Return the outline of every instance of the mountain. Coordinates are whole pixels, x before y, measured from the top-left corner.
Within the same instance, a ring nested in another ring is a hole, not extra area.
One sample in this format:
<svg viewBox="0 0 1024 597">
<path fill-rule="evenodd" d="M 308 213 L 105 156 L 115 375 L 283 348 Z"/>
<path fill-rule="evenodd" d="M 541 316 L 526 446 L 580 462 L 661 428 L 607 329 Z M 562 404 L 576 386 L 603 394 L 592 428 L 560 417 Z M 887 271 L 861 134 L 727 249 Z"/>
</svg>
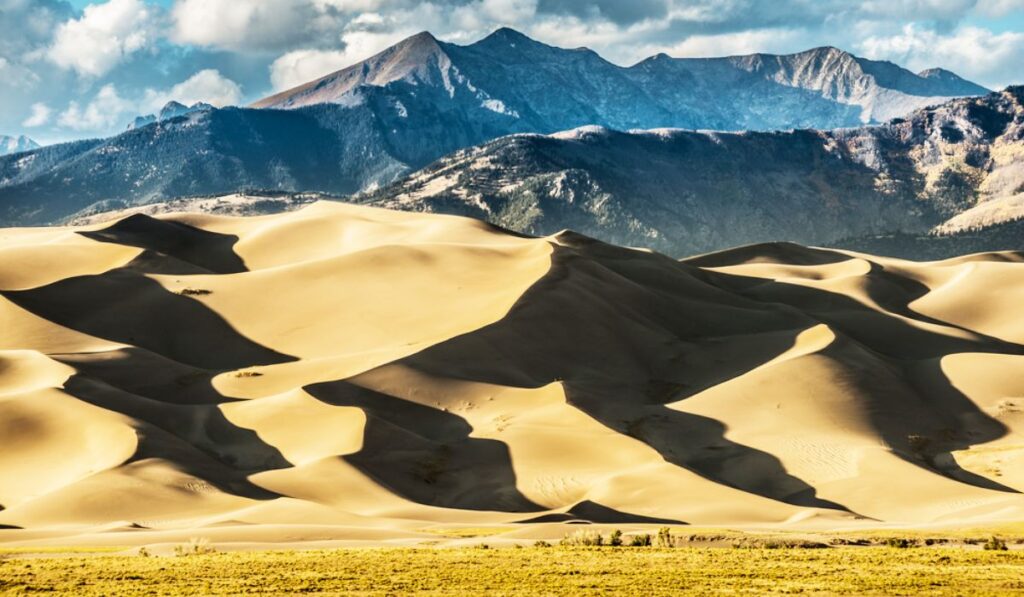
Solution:
<svg viewBox="0 0 1024 597">
<path fill-rule="evenodd" d="M 250 218 L 139 215 L 83 228 L 4 230 L 0 237 L 0 446 L 0 524 L 27 542 L 95 533 L 110 544 L 215 533 L 217 543 L 371 539 L 385 543 L 442 538 L 436 529 L 514 527 L 513 534 L 548 532 L 557 521 L 628 524 L 629 529 L 681 524 L 816 531 L 904 526 L 989 527 L 1024 517 L 1024 319 L 1024 253 L 994 253 L 924 264 L 782 243 L 747 246 L 682 261 L 601 243 L 570 231 L 539 239 L 512 234 L 474 220 L 322 202 L 288 214 Z"/>
<path fill-rule="evenodd" d="M 622 132 L 591 126 L 551 135 L 523 134 L 501 138 L 447 157 L 394 184 L 359 198 L 365 203 L 398 209 L 470 215 L 519 232 L 546 235 L 568 227 L 618 244 L 649 247 L 680 257 L 739 244 L 784 239 L 827 246 L 841 240 L 887 233 L 919 234 L 967 231 L 1024 215 L 1024 86 L 982 97 L 954 100 L 883 125 L 830 131 L 750 132 L 736 133 L 669 130 Z"/>
<path fill-rule="evenodd" d="M 157 122 L 163 121 L 185 115 L 196 111 L 213 110 L 214 106 L 203 102 L 199 102 L 190 106 L 186 106 L 176 101 L 169 101 L 156 115 L 152 114 L 138 116 L 128 125 L 127 130 L 133 130 Z"/>
<path fill-rule="evenodd" d="M 0 158 L 0 225 L 57 223 L 77 214 L 163 201 L 175 197 L 234 193 L 244 189 L 317 190 L 345 194 L 393 180 L 415 164 L 423 165 L 436 158 L 432 150 L 425 151 L 421 140 L 441 136 L 444 124 L 425 117 L 423 128 L 396 130 L 377 119 L 375 112 L 367 107 L 343 108 L 327 105 L 289 111 L 230 108 L 198 111 L 157 122 L 107 139 L 89 140 L 45 147 L 14 159 Z M 448 138 L 451 149 L 470 141 L 455 134 Z"/>
<path fill-rule="evenodd" d="M 669 127 L 724 130 L 765 130 L 795 128 L 831 128 L 883 121 L 953 97 L 987 94 L 989 90 L 937 68 L 918 75 L 890 63 L 867 60 L 829 46 L 789 55 L 759 54 L 709 59 L 673 58 L 662 53 L 628 68 L 614 65 L 588 49 L 564 49 L 545 45 L 506 27 L 467 47 L 445 43 L 424 32 L 353 66 L 254 103 L 255 108 L 292 108 L 327 102 L 345 104 L 356 102 L 367 86 L 388 88 L 400 104 L 428 102 L 462 114 L 463 119 L 474 120 L 490 110 L 506 117 L 508 131 L 551 132 L 595 124 L 617 129 Z"/>
<path fill-rule="evenodd" d="M 837 241 L 832 244 L 856 251 L 886 256 L 905 257 L 923 261 L 943 260 L 963 255 L 1011 250 L 1016 251 L 1024 251 L 1024 215 L 1016 219 L 1003 221 L 974 229 L 968 229 L 951 232 L 935 232 L 927 234 L 894 233 L 864 236 Z"/>
<path fill-rule="evenodd" d="M 618 67 L 587 49 L 567 50 L 542 44 L 512 30 L 502 29 L 475 44 L 460 46 L 440 42 L 427 33 L 417 35 L 356 66 L 255 104 L 259 107 L 214 109 L 172 103 L 152 119 L 144 117 L 131 129 L 115 137 L 42 148 L 22 160 L 0 159 L 0 224 L 47 224 L 106 207 L 117 209 L 184 196 L 225 194 L 252 189 L 345 195 L 378 188 L 457 150 L 516 133 L 550 133 L 581 125 L 602 125 L 625 130 L 669 126 L 693 128 L 790 128 L 794 126 L 845 126 L 954 95 L 981 90 L 965 82 L 941 76 L 920 77 L 888 63 L 867 62 L 829 47 L 790 56 L 681 60 L 659 57 L 629 68 Z"/>
<path fill-rule="evenodd" d="M 26 152 L 40 147 L 40 145 L 33 140 L 23 135 L 16 137 L 0 135 L 0 156 L 5 155 Z"/>
<path fill-rule="evenodd" d="M 313 193 L 288 193 L 250 191 L 243 193 L 235 193 L 224 195 L 185 197 L 159 202 L 132 206 L 109 204 L 101 204 L 94 209 L 81 212 L 66 222 L 69 226 L 87 226 L 137 215 L 155 216 L 168 213 L 198 213 L 221 216 L 248 216 L 276 214 L 295 210 L 318 201 L 330 201 L 338 199 L 330 196 Z"/>
<path fill-rule="evenodd" d="M 47 223 L 186 196 L 229 194 L 256 188 L 280 194 L 307 187 L 343 194 L 378 185 L 354 200 L 392 208 L 471 215 L 520 232 L 546 234 L 568 227 L 616 243 L 650 247 L 674 255 L 687 255 L 750 242 L 787 239 L 806 243 L 858 247 L 857 239 L 888 235 L 900 240 L 895 254 L 911 258 L 942 253 L 957 243 L 907 240 L 936 234 L 985 236 L 979 229 L 1024 216 L 1022 152 L 1022 87 L 982 97 L 955 100 L 882 125 L 830 131 L 746 132 L 740 133 L 669 130 L 622 132 L 592 126 L 551 135 L 518 134 L 459 151 L 389 185 L 413 164 L 428 164 L 439 140 L 459 147 L 472 137 L 465 129 L 446 136 L 447 120 L 440 114 L 410 120 L 425 127 L 398 126 L 380 117 L 388 111 L 375 109 L 390 98 L 371 87 L 364 94 L 367 103 L 344 108 L 326 103 L 292 110 L 228 109 L 197 112 L 124 133 L 116 138 L 45 147 L 14 159 L 0 159 L 0 222 Z M 972 243 L 985 249 L 1014 249 L 1020 245 L 991 245 Z M 293 203 L 287 200 L 263 205 L 270 210 Z"/>
</svg>

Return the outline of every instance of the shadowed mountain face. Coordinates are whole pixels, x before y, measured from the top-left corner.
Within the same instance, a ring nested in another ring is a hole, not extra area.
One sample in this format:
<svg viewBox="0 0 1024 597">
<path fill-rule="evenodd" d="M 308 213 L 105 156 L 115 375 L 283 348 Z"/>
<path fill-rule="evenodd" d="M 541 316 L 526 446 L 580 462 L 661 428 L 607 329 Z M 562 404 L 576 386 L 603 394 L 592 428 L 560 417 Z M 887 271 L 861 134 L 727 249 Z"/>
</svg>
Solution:
<svg viewBox="0 0 1024 597">
<path fill-rule="evenodd" d="M 963 99 L 920 111 L 882 126 L 826 131 L 719 133 L 667 130 L 625 133 L 591 126 L 555 135 L 515 135 L 455 153 L 386 188 L 361 198 L 371 204 L 397 209 L 471 215 L 520 232 L 547 235 L 567 227 L 615 243 L 654 248 L 680 257 L 746 243 L 787 239 L 807 244 L 872 247 L 869 236 L 901 234 L 888 253 L 906 257 L 949 256 L 970 242 L 940 239 L 911 242 L 914 236 L 980 236 L 975 246 L 982 249 L 1021 249 L 1020 239 L 994 230 L 989 243 L 983 229 L 1024 215 L 1024 88 L 1016 87 L 981 98 Z"/>
<path fill-rule="evenodd" d="M 998 252 L 924 264 L 782 243 L 746 246 L 679 262 L 653 252 L 619 248 L 568 231 L 542 239 L 510 234 L 478 221 L 322 202 L 295 212 L 250 220 L 135 216 L 98 229 L 10 230 L 0 240 L 0 439 L 0 525 L 34 528 L 126 522 L 173 529 L 226 523 L 338 525 L 368 529 L 564 520 L 648 524 L 675 522 L 717 525 L 1001 522 L 1024 515 L 1024 390 L 1019 373 L 1024 359 L 1024 328 L 1017 313 L 1024 290 L 1024 255 Z"/>
<path fill-rule="evenodd" d="M 628 68 L 613 65 L 590 50 L 550 47 L 505 28 L 472 45 L 462 46 L 440 42 L 424 32 L 356 65 L 255 104 L 257 109 L 170 106 L 151 122 L 144 118 L 133 129 L 112 138 L 57 145 L 0 160 L 0 225 L 56 223 L 87 210 L 111 210 L 185 196 L 224 194 L 249 189 L 350 194 L 378 188 L 451 152 L 515 133 L 552 133 L 590 124 L 623 130 L 668 127 L 725 130 L 824 129 L 883 121 L 958 96 L 984 94 L 987 90 L 951 75 L 921 77 L 892 64 L 867 61 L 831 47 L 784 56 L 758 55 L 713 59 L 674 59 L 660 55 Z"/>
</svg>

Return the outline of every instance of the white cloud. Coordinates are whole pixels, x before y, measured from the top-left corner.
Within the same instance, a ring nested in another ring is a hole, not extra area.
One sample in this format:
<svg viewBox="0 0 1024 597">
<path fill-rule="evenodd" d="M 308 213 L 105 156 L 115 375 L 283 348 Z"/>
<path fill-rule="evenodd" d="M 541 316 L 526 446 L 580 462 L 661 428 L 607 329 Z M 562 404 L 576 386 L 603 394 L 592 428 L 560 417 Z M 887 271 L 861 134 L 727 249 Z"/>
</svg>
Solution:
<svg viewBox="0 0 1024 597">
<path fill-rule="evenodd" d="M 31 105 L 31 113 L 29 117 L 22 122 L 22 126 L 27 127 L 40 127 L 50 122 L 51 110 L 45 103 L 38 102 Z"/>
<path fill-rule="evenodd" d="M 198 72 L 188 79 L 167 90 L 146 89 L 140 112 L 156 112 L 165 104 L 170 101 L 175 101 L 187 105 L 203 102 L 219 107 L 238 104 L 242 96 L 242 92 L 238 84 L 222 75 L 217 69 L 206 69 Z"/>
<path fill-rule="evenodd" d="M 780 28 L 738 32 L 715 35 L 694 35 L 677 44 L 663 49 L 665 53 L 675 57 L 713 57 L 759 53 L 784 53 L 792 48 L 794 40 L 800 38 L 800 32 L 793 30 Z"/>
<path fill-rule="evenodd" d="M 348 52 L 341 50 L 296 50 L 285 54 L 274 61 L 270 67 L 271 82 L 274 90 L 279 91 L 291 88 L 319 78 L 325 75 L 341 69 L 354 63 Z"/>
<path fill-rule="evenodd" d="M 394 3 L 387 0 L 312 0 L 312 4 L 322 11 L 328 9 L 334 9 L 341 12 L 352 13 L 360 13 L 376 11 L 385 6 Z"/>
<path fill-rule="evenodd" d="M 329 2 L 306 0 L 178 0 L 172 10 L 173 27 L 172 38 L 175 42 L 236 51 L 258 49 L 284 49 L 304 42 L 309 43 L 312 35 L 319 34 L 329 35 L 332 30 L 339 31 L 343 24 L 335 19 Z"/>
<path fill-rule="evenodd" d="M 454 11 L 457 19 L 460 13 L 478 21 L 478 26 L 485 26 L 492 23 L 500 23 L 509 24 L 524 23 L 535 16 L 537 9 L 537 0 L 477 0 L 466 5 L 459 7 Z"/>
<path fill-rule="evenodd" d="M 152 20 L 153 14 L 141 0 L 110 0 L 106 3 L 87 6 L 81 18 L 67 21 L 59 26 L 46 55 L 61 68 L 75 70 L 78 74 L 98 77 L 105 74 L 129 55 L 149 45 L 153 41 Z"/>
<path fill-rule="evenodd" d="M 1024 32 L 1010 32 L 996 33 L 979 27 L 962 27 L 948 34 L 943 34 L 910 24 L 904 27 L 900 33 L 895 35 L 870 37 L 858 44 L 860 51 L 868 58 L 891 60 L 914 70 L 940 66 L 967 77 L 991 88 L 1001 88 L 1007 85 L 1024 83 L 1024 73 L 1020 67 L 1024 62 Z"/>
<path fill-rule="evenodd" d="M 135 112 L 135 104 L 122 98 L 113 84 L 104 85 L 89 104 L 82 108 L 77 101 L 72 101 L 67 109 L 58 117 L 58 124 L 62 127 L 77 131 L 90 132 L 108 132 L 122 125 L 125 117 Z"/>
<path fill-rule="evenodd" d="M 977 9 L 981 14 L 991 17 L 1002 17 L 1014 11 L 1024 11 L 1024 0 L 978 0 Z"/>
</svg>

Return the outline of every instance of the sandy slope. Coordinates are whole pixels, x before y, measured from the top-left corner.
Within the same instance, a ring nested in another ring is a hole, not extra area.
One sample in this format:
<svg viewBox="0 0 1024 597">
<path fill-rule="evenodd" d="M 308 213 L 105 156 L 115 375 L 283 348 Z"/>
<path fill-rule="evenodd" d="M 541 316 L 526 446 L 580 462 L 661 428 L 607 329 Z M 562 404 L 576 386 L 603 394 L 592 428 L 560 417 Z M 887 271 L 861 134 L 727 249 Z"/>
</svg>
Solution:
<svg viewBox="0 0 1024 597">
<path fill-rule="evenodd" d="M 416 538 L 430 525 L 585 519 L 596 522 L 835 528 L 866 525 L 983 524 L 1024 518 L 1024 327 L 1017 312 L 1024 296 L 1024 257 L 1004 252 L 923 264 L 782 244 L 750 246 L 678 262 L 649 252 L 611 247 L 568 232 L 540 240 L 510 235 L 471 219 L 393 212 L 326 202 L 287 214 L 247 218 L 189 215 L 141 216 L 74 229 L 0 229 L 0 524 L 24 529 L 0 532 L 0 542 L 142 527 L 170 533 L 204 527 L 240 541 Z"/>
</svg>

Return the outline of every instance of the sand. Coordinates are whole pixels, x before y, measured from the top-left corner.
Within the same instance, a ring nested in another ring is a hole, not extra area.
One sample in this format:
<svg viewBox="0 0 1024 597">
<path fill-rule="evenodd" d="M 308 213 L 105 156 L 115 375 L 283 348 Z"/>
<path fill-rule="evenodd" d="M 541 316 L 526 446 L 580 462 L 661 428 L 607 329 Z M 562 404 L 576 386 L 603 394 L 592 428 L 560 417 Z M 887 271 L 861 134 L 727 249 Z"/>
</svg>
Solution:
<svg viewBox="0 0 1024 597">
<path fill-rule="evenodd" d="M 198 534 L 241 545 L 416 542 L 436 538 L 431 529 L 461 525 L 534 529 L 539 536 L 554 536 L 566 521 L 635 525 L 679 524 L 741 528 L 808 529 L 990 525 L 1024 519 L 1024 318 L 1024 255 L 1009 253 L 979 254 L 941 262 L 919 263 L 781 243 L 750 246 L 679 261 L 648 251 L 614 247 L 568 232 L 530 239 L 473 220 L 320 202 L 295 212 L 255 217 L 135 214 L 78 228 L 0 229 L 0 526 L 0 543 L 119 544 L 170 541 Z"/>
</svg>

